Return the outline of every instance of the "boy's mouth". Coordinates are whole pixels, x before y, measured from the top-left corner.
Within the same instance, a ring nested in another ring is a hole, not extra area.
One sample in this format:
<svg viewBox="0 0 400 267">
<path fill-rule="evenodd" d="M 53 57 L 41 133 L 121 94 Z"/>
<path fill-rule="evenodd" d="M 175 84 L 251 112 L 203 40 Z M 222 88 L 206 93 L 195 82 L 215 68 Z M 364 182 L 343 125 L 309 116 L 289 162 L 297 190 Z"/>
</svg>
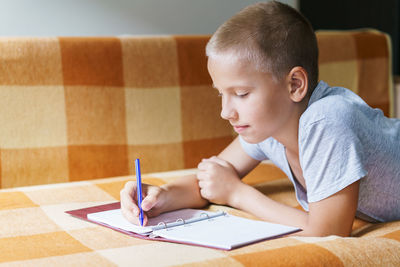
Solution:
<svg viewBox="0 0 400 267">
<path fill-rule="evenodd" d="M 248 125 L 233 125 L 234 130 L 239 134 L 249 127 Z"/>
</svg>

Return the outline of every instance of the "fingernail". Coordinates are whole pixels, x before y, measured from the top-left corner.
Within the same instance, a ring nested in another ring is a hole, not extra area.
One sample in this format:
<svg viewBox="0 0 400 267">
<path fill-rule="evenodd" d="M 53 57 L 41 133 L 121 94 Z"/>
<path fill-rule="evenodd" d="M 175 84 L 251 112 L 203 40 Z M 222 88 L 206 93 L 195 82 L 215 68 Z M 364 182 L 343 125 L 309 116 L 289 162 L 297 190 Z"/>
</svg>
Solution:
<svg viewBox="0 0 400 267">
<path fill-rule="evenodd" d="M 142 202 L 142 208 L 143 210 L 147 210 L 148 208 L 148 203 L 146 202 Z"/>
</svg>

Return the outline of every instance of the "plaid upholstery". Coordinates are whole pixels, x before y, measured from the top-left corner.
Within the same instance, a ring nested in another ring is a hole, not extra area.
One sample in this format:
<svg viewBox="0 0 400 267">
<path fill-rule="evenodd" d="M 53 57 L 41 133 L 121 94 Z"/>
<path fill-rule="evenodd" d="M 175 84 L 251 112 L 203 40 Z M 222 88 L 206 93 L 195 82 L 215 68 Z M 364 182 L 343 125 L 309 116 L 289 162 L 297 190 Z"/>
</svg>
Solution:
<svg viewBox="0 0 400 267">
<path fill-rule="evenodd" d="M 3 188 L 127 175 L 134 173 L 134 167 L 130 164 L 137 157 L 141 158 L 144 172 L 152 172 L 195 167 L 202 157 L 215 155 L 234 139 L 230 125 L 219 117 L 220 103 L 207 72 L 204 47 L 209 37 L 205 36 L 182 37 L 178 36 L 161 37 L 79 38 L 0 38 L 0 181 Z"/>
<path fill-rule="evenodd" d="M 144 172 L 155 172 L 195 167 L 201 158 L 217 154 L 233 139 L 234 134 L 229 124 L 219 117 L 220 103 L 207 72 L 204 48 L 209 36 L 166 36 L 162 37 L 54 38 L 0 38 L 0 188 L 121 176 L 134 173 L 133 160 L 140 156 Z M 333 84 L 349 87 L 359 94 L 372 106 L 382 108 L 387 115 L 390 109 L 390 74 L 388 36 L 375 31 L 351 32 L 319 32 L 321 79 Z"/>
<path fill-rule="evenodd" d="M 228 124 L 219 119 L 219 103 L 205 68 L 204 46 L 209 36 L 167 36 L 163 37 L 81 38 L 0 38 L 0 179 L 2 187 L 15 187 L 0 190 L 0 266 L 87 266 L 113 266 L 117 265 L 166 266 L 311 266 L 316 265 L 339 266 L 400 266 L 400 222 L 371 224 L 355 219 L 351 238 L 330 237 L 318 238 L 292 237 L 266 241 L 228 252 L 198 247 L 137 239 L 69 216 L 64 211 L 119 201 L 119 191 L 134 172 L 133 159 L 139 156 L 142 160 L 142 170 L 149 172 L 191 168 L 195 166 L 200 158 L 217 153 L 234 137 Z M 384 34 L 373 31 L 361 32 L 319 32 L 321 78 L 329 83 L 350 87 L 373 106 L 382 108 L 389 115 L 391 104 L 389 90 L 391 86 L 388 40 Z M 275 200 L 299 208 L 291 184 L 280 170 L 270 164 L 261 164 L 243 180 Z M 143 174 L 143 182 L 160 185 L 195 171 L 188 169 L 178 171 Z M 255 218 L 249 214 L 226 207 L 211 205 L 210 210 L 222 209 L 239 216 Z M 57 182 L 60 184 L 16 187 Z"/>
<path fill-rule="evenodd" d="M 380 108 L 386 116 L 394 116 L 393 84 L 392 79 L 390 37 L 386 34 L 373 30 L 360 30 L 356 31 L 321 31 L 317 32 L 317 36 L 320 53 L 319 58 L 319 62 L 320 78 L 332 86 L 340 86 L 351 89 L 361 97 L 371 106 L 375 108 Z"/>
<path fill-rule="evenodd" d="M 185 245 L 144 240 L 131 237 L 101 226 L 77 219 L 68 215 L 64 211 L 119 201 L 119 192 L 124 183 L 134 176 L 121 177 L 60 184 L 32 186 L 23 188 L 5 189 L 0 191 L 0 253 L 0 266 L 72 266 L 200 266 L 358 266 L 400 266 L 400 222 L 370 224 L 356 219 L 353 228 L 353 238 L 342 238 L 335 236 L 321 238 L 289 237 L 261 242 L 231 251 L 225 251 Z M 292 186 L 282 172 L 269 164 L 263 164 L 245 178 L 246 182 L 253 185 L 274 199 L 292 206 L 297 206 Z M 143 182 L 160 185 L 173 180 L 184 174 L 195 173 L 192 169 L 188 170 L 143 175 Z M 255 218 L 251 215 L 227 207 L 212 205 L 209 210 L 224 210 L 238 216 Z M 269 178 L 262 181 L 258 180 L 261 175 Z"/>
</svg>

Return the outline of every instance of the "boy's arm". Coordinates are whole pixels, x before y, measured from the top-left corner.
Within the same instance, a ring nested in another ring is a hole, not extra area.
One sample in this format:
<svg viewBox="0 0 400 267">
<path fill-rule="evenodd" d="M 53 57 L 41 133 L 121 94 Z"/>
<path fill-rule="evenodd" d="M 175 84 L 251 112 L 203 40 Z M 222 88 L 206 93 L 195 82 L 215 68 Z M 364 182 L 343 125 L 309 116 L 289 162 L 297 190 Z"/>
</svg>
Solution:
<svg viewBox="0 0 400 267">
<path fill-rule="evenodd" d="M 309 204 L 309 213 L 277 202 L 267 197 L 256 189 L 241 182 L 238 177 L 242 177 L 258 164 L 259 162 L 248 156 L 241 146 L 238 139 L 236 140 L 216 157 L 211 158 L 202 162 L 199 166 L 199 172 L 198 176 L 201 195 L 213 202 L 220 204 L 227 204 L 231 206 L 251 213 L 265 220 L 288 225 L 293 225 L 304 230 L 296 235 L 316 236 L 331 235 L 341 235 L 346 236 L 350 234 L 357 206 L 358 196 L 358 182 L 353 183 L 335 194 L 323 200 Z"/>
<path fill-rule="evenodd" d="M 173 182 L 167 184 L 161 187 L 168 192 L 168 198 L 165 202 L 166 205 L 162 208 L 162 212 L 189 207 L 196 208 L 205 206 L 210 202 L 201 196 L 198 181 L 196 175 L 192 175 L 179 178 Z M 260 161 L 255 160 L 246 154 L 245 153 L 243 158 L 237 158 L 233 156 L 238 149 L 242 149 L 238 137 L 217 156 L 223 158 L 231 164 L 234 168 L 239 177 L 243 177 L 257 165 Z"/>
<path fill-rule="evenodd" d="M 231 205 L 239 209 L 242 209 L 255 215 L 264 220 L 299 227 L 304 231 L 294 234 L 304 236 L 321 236 L 334 235 L 347 236 L 350 234 L 357 206 L 358 198 L 358 192 L 359 182 L 355 182 L 333 195 L 320 201 L 309 204 L 309 212 L 290 207 L 272 200 L 254 188 L 249 186 L 241 188 L 236 197 Z"/>
<path fill-rule="evenodd" d="M 353 223 L 358 203 L 359 180 L 329 197 L 320 201 L 311 203 L 309 205 L 309 216 L 308 225 L 309 231 L 317 235 L 323 236 L 324 235 L 332 235 L 349 236 L 351 233 Z M 303 233 L 307 235 L 307 232 Z"/>
<path fill-rule="evenodd" d="M 166 184 L 160 187 L 166 192 L 166 198 L 161 212 L 170 211 L 185 208 L 200 208 L 206 206 L 209 202 L 201 196 L 196 175 L 189 175 L 187 176 L 181 177 L 170 183 Z"/>
<path fill-rule="evenodd" d="M 236 139 L 218 155 L 218 157 L 230 163 L 233 167 L 237 173 L 240 178 L 242 178 L 257 166 L 261 162 L 254 159 L 247 154 L 243 149 L 241 143 L 240 145 L 239 137 L 236 137 Z"/>
<path fill-rule="evenodd" d="M 164 212 L 185 208 L 200 208 L 206 206 L 210 201 L 203 196 L 202 197 L 200 190 L 198 176 L 199 175 L 191 175 L 179 178 L 172 182 L 164 185 L 160 187 L 148 185 L 143 185 L 143 192 L 144 198 L 142 203 L 142 207 L 145 212 L 145 222 L 147 222 L 147 216 L 152 217 Z M 138 224 L 139 209 L 138 209 L 136 201 L 136 183 L 132 181 L 126 183 L 124 189 L 123 188 L 120 193 L 122 214 L 130 221 Z M 221 154 L 231 161 L 236 165 L 237 170 L 242 176 L 254 167 L 259 162 L 252 159 L 246 155 L 247 160 L 238 161 L 233 158 L 229 159 L 228 154 L 232 154 L 240 145 L 236 139 Z M 236 181 L 240 181 L 236 172 L 229 163 L 231 173 Z"/>
<path fill-rule="evenodd" d="M 149 217 L 157 216 L 161 213 L 184 208 L 200 208 L 208 204 L 207 200 L 201 197 L 195 174 L 190 176 L 181 177 L 169 184 L 162 185 L 161 187 L 152 185 L 142 184 L 142 193 L 143 197 L 142 206 L 144 212 L 144 225 L 146 225 Z M 126 219 L 135 224 L 139 225 L 139 209 L 137 205 L 137 187 L 136 182 L 128 181 L 120 192 L 121 208 L 122 213 Z"/>
<path fill-rule="evenodd" d="M 232 200 L 235 196 L 239 188 L 245 185 L 240 179 L 243 177 L 256 166 L 261 162 L 254 159 L 247 154 L 242 148 L 239 139 L 237 138 L 217 156 L 202 160 L 198 165 L 198 174 L 197 172 L 198 185 L 200 188 L 200 193 L 203 198 L 207 199 L 211 202 L 224 205 L 225 204 L 231 205 Z"/>
</svg>

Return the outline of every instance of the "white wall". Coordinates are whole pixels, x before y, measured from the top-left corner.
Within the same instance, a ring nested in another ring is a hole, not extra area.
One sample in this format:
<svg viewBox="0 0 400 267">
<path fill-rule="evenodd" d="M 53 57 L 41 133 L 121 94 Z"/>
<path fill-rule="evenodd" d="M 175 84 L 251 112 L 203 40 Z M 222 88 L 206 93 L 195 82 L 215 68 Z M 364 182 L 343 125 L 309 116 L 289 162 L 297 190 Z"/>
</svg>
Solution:
<svg viewBox="0 0 400 267">
<path fill-rule="evenodd" d="M 128 34 L 208 34 L 213 33 L 220 24 L 242 8 L 248 5 L 260 1 L 254 0 L 0 0 L 0 36 L 104 36 Z M 297 8 L 297 0 L 281 0 Z"/>
</svg>

